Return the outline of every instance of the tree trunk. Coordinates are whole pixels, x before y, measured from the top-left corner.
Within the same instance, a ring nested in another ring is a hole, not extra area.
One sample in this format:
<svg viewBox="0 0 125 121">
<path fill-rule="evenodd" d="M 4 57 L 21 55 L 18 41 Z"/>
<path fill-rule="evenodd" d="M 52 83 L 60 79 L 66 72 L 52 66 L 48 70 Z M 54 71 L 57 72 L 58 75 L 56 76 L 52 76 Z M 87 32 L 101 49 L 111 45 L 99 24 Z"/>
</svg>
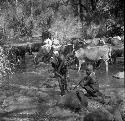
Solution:
<svg viewBox="0 0 125 121">
<path fill-rule="evenodd" d="M 82 38 L 84 38 L 83 25 L 83 13 L 81 0 L 79 0 L 78 7 L 78 11 L 80 23 L 82 24 Z"/>
<path fill-rule="evenodd" d="M 92 11 L 95 11 L 96 9 L 96 5 L 98 1 L 99 0 L 91 0 Z"/>
<path fill-rule="evenodd" d="M 78 6 L 78 10 L 79 16 L 81 23 L 83 20 L 83 16 L 82 5 L 81 0 L 79 0 Z"/>
</svg>

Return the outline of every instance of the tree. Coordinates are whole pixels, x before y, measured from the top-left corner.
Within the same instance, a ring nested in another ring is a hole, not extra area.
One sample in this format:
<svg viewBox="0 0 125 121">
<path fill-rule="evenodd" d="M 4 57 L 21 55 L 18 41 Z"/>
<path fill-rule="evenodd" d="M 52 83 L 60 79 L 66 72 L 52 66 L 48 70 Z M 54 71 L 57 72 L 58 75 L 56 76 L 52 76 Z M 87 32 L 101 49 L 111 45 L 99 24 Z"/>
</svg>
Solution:
<svg viewBox="0 0 125 121">
<path fill-rule="evenodd" d="M 78 19 L 79 18 L 74 18 L 70 16 L 65 19 L 60 18 L 56 19 L 56 21 L 52 24 L 50 29 L 49 30 L 50 34 L 51 32 L 52 37 L 57 39 L 59 40 L 61 44 L 66 44 L 70 42 L 72 38 L 81 38 L 82 35 L 81 30 L 82 29 L 82 25 Z"/>
<path fill-rule="evenodd" d="M 1 9 L 3 10 L 5 15 L 6 30 L 7 32 L 8 27 L 13 26 L 15 36 L 19 35 L 21 34 L 21 37 L 24 36 L 32 36 L 32 34 L 39 33 L 39 35 L 42 35 L 42 33 L 47 33 L 48 31 L 57 20 L 60 16 L 62 20 L 63 21 L 67 19 L 67 17 L 72 16 L 72 19 L 77 18 L 79 22 L 77 22 L 82 24 L 82 29 L 79 30 L 83 33 L 81 37 L 86 39 L 88 38 L 99 37 L 103 36 L 108 33 L 107 32 L 108 29 L 110 25 L 108 20 L 115 21 L 112 23 L 110 22 L 113 26 L 117 26 L 117 24 L 120 24 L 120 26 L 123 26 L 124 22 L 123 23 L 124 17 L 124 4 L 123 0 L 7 0 L 5 1 L 1 0 L 0 5 Z M 21 23 L 22 19 L 23 17 L 24 22 L 24 26 L 20 27 L 22 25 L 18 24 Z M 20 33 L 24 32 L 24 34 L 22 34 Z"/>
</svg>

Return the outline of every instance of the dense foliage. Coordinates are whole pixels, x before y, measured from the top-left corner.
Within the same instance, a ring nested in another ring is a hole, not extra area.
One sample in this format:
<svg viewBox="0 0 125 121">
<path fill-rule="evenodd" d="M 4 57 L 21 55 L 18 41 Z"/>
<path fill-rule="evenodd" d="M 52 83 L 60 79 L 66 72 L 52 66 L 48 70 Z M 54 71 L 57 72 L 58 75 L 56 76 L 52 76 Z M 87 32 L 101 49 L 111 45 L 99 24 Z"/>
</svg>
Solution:
<svg viewBox="0 0 125 121">
<path fill-rule="evenodd" d="M 56 37 L 62 41 L 63 40 L 69 40 L 73 38 L 92 38 L 106 36 L 111 36 L 122 35 L 124 31 L 120 28 L 125 25 L 124 24 L 124 1 L 122 0 L 0 0 L 0 8 L 1 14 L 0 25 L 6 38 L 5 40 L 8 38 L 13 38 L 18 37 L 16 38 L 27 36 L 31 37 L 34 36 L 44 36 L 43 32 L 44 33 L 48 33 L 48 36 L 50 33 L 52 37 Z"/>
<path fill-rule="evenodd" d="M 12 73 L 11 70 L 9 62 L 6 55 L 4 51 L 4 48 L 2 47 L 0 47 L 0 83 L 2 81 L 3 77 L 5 77 L 9 76 L 10 73 Z"/>
</svg>

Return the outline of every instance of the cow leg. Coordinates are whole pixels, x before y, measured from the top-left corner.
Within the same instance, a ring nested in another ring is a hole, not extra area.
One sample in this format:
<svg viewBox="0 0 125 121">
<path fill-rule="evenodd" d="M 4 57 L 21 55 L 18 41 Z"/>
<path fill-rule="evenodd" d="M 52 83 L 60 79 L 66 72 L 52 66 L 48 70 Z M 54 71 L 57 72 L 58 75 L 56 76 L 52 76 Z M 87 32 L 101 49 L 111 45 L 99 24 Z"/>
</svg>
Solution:
<svg viewBox="0 0 125 121">
<path fill-rule="evenodd" d="M 20 56 L 16 56 L 16 63 L 19 63 L 20 61 Z"/>
<path fill-rule="evenodd" d="M 78 68 L 79 66 L 79 61 L 76 57 L 74 58 L 75 62 L 75 67 Z"/>
<path fill-rule="evenodd" d="M 78 73 L 80 71 L 82 63 L 86 61 L 82 60 L 84 61 L 80 60 L 79 59 L 79 64 Z"/>
<path fill-rule="evenodd" d="M 37 66 L 38 62 L 38 55 L 39 54 L 35 55 L 34 60 L 34 62 Z"/>
<path fill-rule="evenodd" d="M 18 63 L 18 59 L 19 61 L 17 54 L 15 54 L 15 62 Z"/>
<path fill-rule="evenodd" d="M 108 61 L 105 61 L 106 69 L 106 76 L 108 81 L 109 81 L 108 72 Z"/>
<path fill-rule="evenodd" d="M 116 57 L 115 56 L 112 60 L 114 65 L 116 62 Z"/>
<path fill-rule="evenodd" d="M 29 52 L 29 55 L 33 55 L 31 47 L 30 49 L 29 47 L 27 51 Z"/>
<path fill-rule="evenodd" d="M 79 64 L 76 64 L 76 68 L 80 67 L 79 66 Z"/>
<path fill-rule="evenodd" d="M 108 61 L 111 66 L 113 63 L 113 59 L 111 57 Z"/>
<path fill-rule="evenodd" d="M 78 74 L 81 68 L 81 64 L 82 64 L 80 60 L 79 59 L 79 63 Z"/>
<path fill-rule="evenodd" d="M 22 60 L 24 64 L 25 62 L 25 52 L 22 56 Z"/>
<path fill-rule="evenodd" d="M 33 55 L 32 50 L 32 45 L 30 45 L 28 49 L 29 49 L 29 55 Z"/>
<path fill-rule="evenodd" d="M 106 73 L 108 73 L 108 61 L 105 61 L 106 67 Z"/>
</svg>

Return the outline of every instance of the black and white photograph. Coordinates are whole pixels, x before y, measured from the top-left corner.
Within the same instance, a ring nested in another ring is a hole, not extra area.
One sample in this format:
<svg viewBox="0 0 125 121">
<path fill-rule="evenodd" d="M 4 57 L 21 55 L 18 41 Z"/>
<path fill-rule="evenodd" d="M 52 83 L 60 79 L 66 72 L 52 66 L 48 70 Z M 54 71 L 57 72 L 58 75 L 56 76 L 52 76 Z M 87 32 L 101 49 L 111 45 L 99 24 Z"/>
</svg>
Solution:
<svg viewBox="0 0 125 121">
<path fill-rule="evenodd" d="M 124 69 L 124 0 L 0 0 L 0 121 L 125 121 L 125 92 Z"/>
</svg>

